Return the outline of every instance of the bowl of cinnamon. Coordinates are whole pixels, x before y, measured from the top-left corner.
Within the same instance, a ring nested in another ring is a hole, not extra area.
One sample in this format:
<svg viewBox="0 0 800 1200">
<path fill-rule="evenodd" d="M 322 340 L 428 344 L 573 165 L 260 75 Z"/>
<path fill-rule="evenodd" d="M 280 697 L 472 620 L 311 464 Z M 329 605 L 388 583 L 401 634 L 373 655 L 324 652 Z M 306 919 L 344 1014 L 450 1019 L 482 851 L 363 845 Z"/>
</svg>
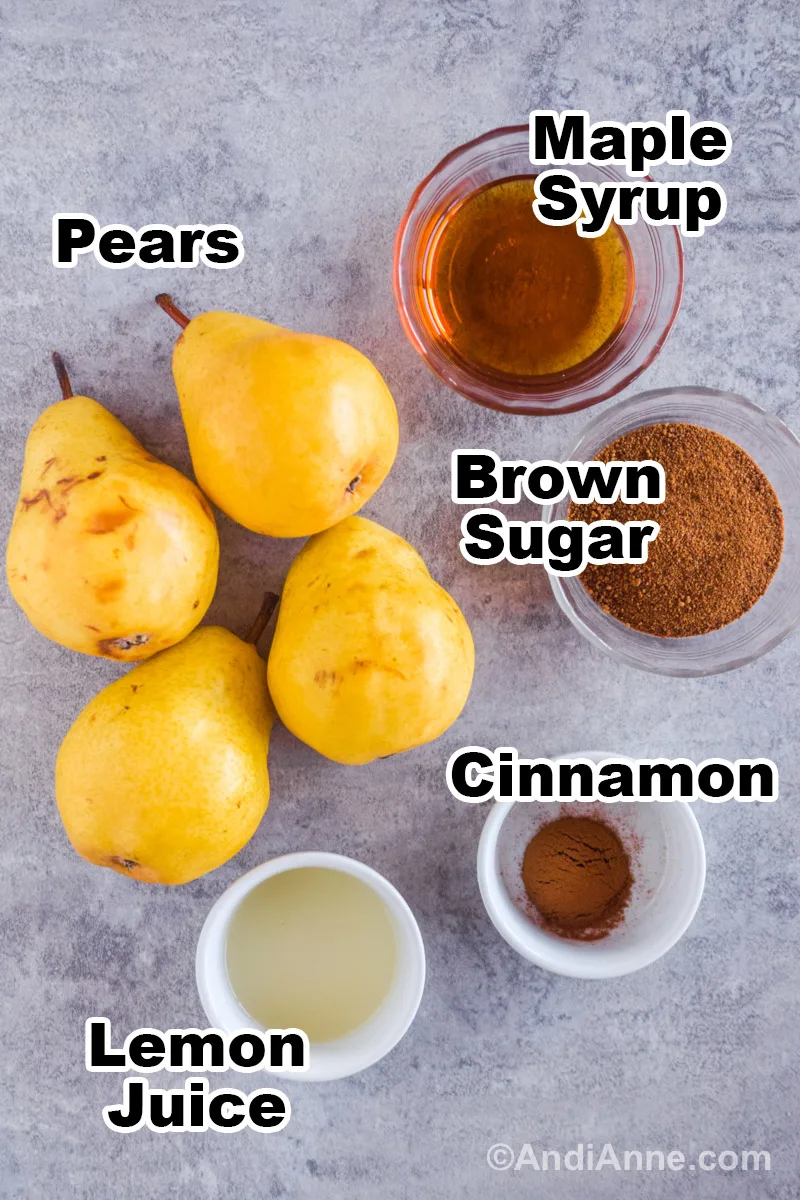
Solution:
<svg viewBox="0 0 800 1200">
<path fill-rule="evenodd" d="M 644 564 L 590 564 L 580 576 L 550 578 L 556 600 L 569 619 L 591 643 L 632 666 L 652 672 L 685 677 L 716 674 L 745 665 L 770 650 L 800 624 L 800 441 L 782 421 L 742 396 L 703 387 L 681 387 L 640 393 L 606 410 L 587 427 L 568 459 L 582 461 L 656 461 L 665 469 L 665 500 L 647 508 L 646 516 L 660 526 Z M 617 521 L 623 523 L 642 518 L 642 506 L 620 502 L 575 504 L 566 499 L 545 509 L 543 520 Z"/>
<path fill-rule="evenodd" d="M 522 956 L 545 970 L 577 978 L 598 979 L 625 975 L 653 963 L 675 945 L 688 928 L 699 906 L 705 883 L 705 852 L 699 825 L 690 806 L 684 802 L 614 804 L 556 799 L 549 801 L 496 803 L 485 823 L 478 850 L 478 881 L 484 905 L 499 934 Z M 607 753 L 583 752 L 563 759 L 588 759 L 599 762 L 610 757 Z"/>
</svg>

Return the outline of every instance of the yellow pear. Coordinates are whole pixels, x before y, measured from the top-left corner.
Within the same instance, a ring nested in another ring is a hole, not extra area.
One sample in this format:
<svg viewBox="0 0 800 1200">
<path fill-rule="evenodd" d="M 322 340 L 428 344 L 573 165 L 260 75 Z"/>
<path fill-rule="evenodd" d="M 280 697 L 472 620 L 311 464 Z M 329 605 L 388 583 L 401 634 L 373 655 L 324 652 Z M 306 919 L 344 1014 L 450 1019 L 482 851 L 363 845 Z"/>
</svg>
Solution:
<svg viewBox="0 0 800 1200">
<path fill-rule="evenodd" d="M 279 717 L 296 736 L 335 762 L 361 764 L 429 742 L 445 731 L 460 714 L 470 689 L 474 665 L 474 647 L 469 627 L 453 598 L 432 579 L 421 557 L 404 539 L 371 521 L 355 516 L 310 539 L 295 560 L 286 579 L 268 665 L 268 683 Z"/>
<path fill-rule="evenodd" d="M 184 641 L 140 665 L 101 691 L 81 712 L 61 744 L 56 763 L 56 796 L 60 814 L 74 848 L 87 860 L 144 882 L 177 885 L 196 879 L 227 861 L 249 841 L 262 819 L 269 800 L 267 753 L 274 712 L 267 690 L 266 665 L 252 644 L 219 627 L 206 626 L 194 631 Z"/>
<path fill-rule="evenodd" d="M 201 621 L 214 595 L 220 550 L 212 511 L 199 489 L 178 471 L 154 458 L 110 412 L 89 396 L 74 396 L 60 356 L 53 355 L 64 398 L 44 411 L 33 426 L 27 441 L 20 493 L 6 552 L 7 577 L 12 595 L 37 630 L 58 643 L 84 653 L 124 661 L 139 661 L 181 640 Z"/>
<path fill-rule="evenodd" d="M 229 312 L 208 312 L 189 320 L 165 294 L 156 301 L 184 328 L 173 351 L 173 372 L 197 481 L 208 496 L 233 520 L 258 533 L 279 537 L 300 537 L 320 532 L 358 511 L 385 479 L 396 456 L 398 441 L 397 413 L 391 393 L 374 365 L 354 347 L 333 338 L 291 331 L 262 320 Z"/>
</svg>

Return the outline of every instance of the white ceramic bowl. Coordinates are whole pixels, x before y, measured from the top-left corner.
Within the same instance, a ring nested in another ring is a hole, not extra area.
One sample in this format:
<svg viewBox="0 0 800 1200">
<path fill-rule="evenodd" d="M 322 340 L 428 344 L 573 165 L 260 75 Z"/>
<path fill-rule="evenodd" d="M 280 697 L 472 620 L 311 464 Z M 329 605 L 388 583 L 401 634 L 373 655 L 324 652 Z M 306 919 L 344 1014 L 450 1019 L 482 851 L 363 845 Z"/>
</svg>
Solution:
<svg viewBox="0 0 800 1200">
<path fill-rule="evenodd" d="M 551 972 L 579 978 L 596 979 L 626 975 L 650 964 L 671 949 L 690 925 L 700 903 L 705 881 L 705 851 L 699 825 L 690 805 L 685 802 L 534 802 L 495 802 L 485 824 L 478 850 L 478 881 L 484 905 L 495 927 L 509 944 L 526 959 Z M 542 825 L 567 814 L 601 818 L 615 829 L 631 856 L 634 887 L 622 923 L 601 940 L 590 942 L 570 941 L 542 929 L 522 884 L 521 865 L 526 846 Z M 608 752 L 580 752 L 555 760 L 581 758 L 596 761 L 616 757 Z"/>
<path fill-rule="evenodd" d="M 387 996 L 374 1014 L 361 1026 L 345 1037 L 324 1043 L 310 1043 L 310 1069 L 292 1078 L 326 1082 L 352 1075 L 376 1063 L 398 1043 L 411 1025 L 420 1003 L 425 983 L 425 951 L 418 925 L 408 905 L 396 889 L 375 870 L 351 858 L 328 852 L 301 852 L 278 857 L 255 868 L 234 882 L 212 907 L 201 932 L 196 954 L 196 976 L 201 1002 L 211 1026 L 228 1032 L 261 1026 L 240 1004 L 230 984 L 225 961 L 227 937 L 233 915 L 246 895 L 265 880 L 282 872 L 309 867 L 334 869 L 352 875 L 374 890 L 384 903 L 393 922 L 397 945 L 397 962 L 394 980 Z"/>
</svg>

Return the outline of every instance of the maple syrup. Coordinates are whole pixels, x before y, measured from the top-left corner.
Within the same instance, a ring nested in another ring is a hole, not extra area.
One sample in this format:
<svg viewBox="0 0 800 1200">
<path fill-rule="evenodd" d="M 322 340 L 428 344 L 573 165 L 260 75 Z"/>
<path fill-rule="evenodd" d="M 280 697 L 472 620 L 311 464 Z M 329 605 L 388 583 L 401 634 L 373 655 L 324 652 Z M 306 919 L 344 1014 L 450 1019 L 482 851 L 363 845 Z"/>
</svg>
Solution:
<svg viewBox="0 0 800 1200">
<path fill-rule="evenodd" d="M 428 302 L 421 307 L 434 335 L 447 346 L 451 354 L 486 372 L 526 379 L 564 372 L 590 358 L 622 327 L 631 307 L 634 277 L 632 257 L 623 231 L 614 224 L 598 238 L 580 238 L 574 224 L 551 226 L 539 221 L 532 209 L 535 175 L 499 179 L 469 194 L 447 214 L 436 231 L 422 267 L 422 285 Z"/>
</svg>

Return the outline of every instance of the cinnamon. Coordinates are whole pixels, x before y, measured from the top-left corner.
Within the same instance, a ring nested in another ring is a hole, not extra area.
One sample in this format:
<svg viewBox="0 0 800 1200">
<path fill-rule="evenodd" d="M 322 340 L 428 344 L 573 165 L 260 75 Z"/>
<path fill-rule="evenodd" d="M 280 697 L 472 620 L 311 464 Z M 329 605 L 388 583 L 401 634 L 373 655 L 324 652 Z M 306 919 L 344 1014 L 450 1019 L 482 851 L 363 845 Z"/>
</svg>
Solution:
<svg viewBox="0 0 800 1200">
<path fill-rule="evenodd" d="M 542 826 L 527 846 L 522 864 L 522 879 L 527 894 L 548 930 L 574 940 L 589 941 L 603 938 L 622 921 L 630 897 L 633 881 L 629 856 L 616 832 L 601 820 L 585 817 L 562 817 Z"/>
</svg>

